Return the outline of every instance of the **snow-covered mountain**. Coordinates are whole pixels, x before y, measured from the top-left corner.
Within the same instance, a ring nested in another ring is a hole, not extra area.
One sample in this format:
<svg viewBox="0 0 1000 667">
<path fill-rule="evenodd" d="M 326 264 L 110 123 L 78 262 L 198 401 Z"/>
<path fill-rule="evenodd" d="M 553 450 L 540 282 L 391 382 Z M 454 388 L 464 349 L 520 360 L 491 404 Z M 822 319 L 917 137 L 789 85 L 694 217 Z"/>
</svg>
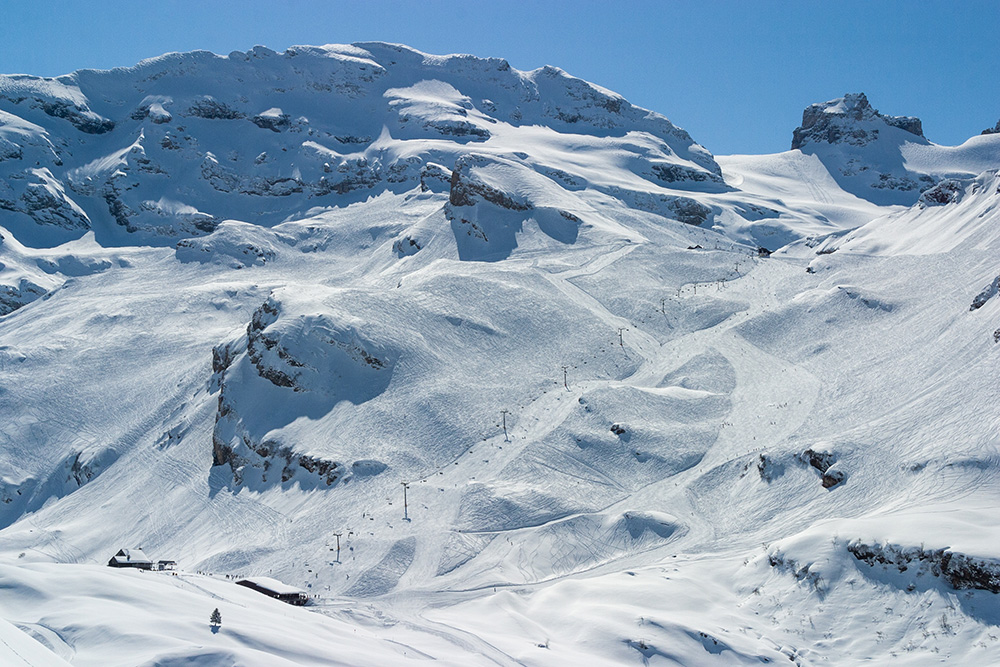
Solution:
<svg viewBox="0 0 1000 667">
<path fill-rule="evenodd" d="M 351 46 L 297 47 L 280 54 L 261 47 L 223 57 L 206 52 L 167 55 L 124 70 L 80 72 L 55 79 L 19 76 L 0 79 L 6 183 L 5 208 L 31 218 L 35 224 L 79 232 L 94 228 L 99 240 L 127 244 L 207 234 L 226 218 L 238 218 L 269 227 L 290 217 L 301 218 L 311 208 L 365 198 L 383 192 L 407 192 L 420 182 L 425 190 L 445 186 L 457 158 L 476 156 L 478 167 L 531 170 L 573 189 L 574 178 L 628 199 L 645 196 L 649 207 L 669 206 L 673 200 L 656 201 L 649 195 L 662 185 L 682 190 L 724 190 L 719 168 L 709 153 L 662 116 L 633 106 L 619 96 L 550 67 L 522 74 L 503 60 L 463 56 L 433 57 L 393 45 L 367 44 Z M 569 173 L 558 171 L 572 153 L 616 156 L 583 163 Z"/>
<path fill-rule="evenodd" d="M 992 363 L 1000 337 L 998 286 L 1000 134 L 982 134 L 955 148 L 932 144 L 915 118 L 882 115 L 860 94 L 808 107 L 788 153 L 716 157 L 666 118 L 551 66 L 522 73 L 500 59 L 427 55 L 402 46 L 369 43 L 243 52 L 170 54 L 127 69 L 79 72 L 54 79 L 0 76 L 0 587 L 0 656 L 28 664 L 387 664 L 431 657 L 462 664 L 743 664 L 789 660 L 800 665 L 941 658 L 972 665 L 999 661 L 1000 565 L 996 478 L 1000 470 Z M 296 610 L 233 585 L 227 577 L 273 576 L 316 595 L 311 608 Z M 120 547 L 180 561 L 178 576 L 99 569 Z M 207 617 L 218 606 L 225 624 L 213 635 Z"/>
<path fill-rule="evenodd" d="M 944 178 L 964 177 L 970 178 L 996 166 L 996 142 L 975 137 L 958 147 L 944 147 L 932 144 L 923 136 L 921 120 L 917 117 L 884 115 L 872 108 L 865 94 L 849 94 L 842 98 L 808 107 L 803 113 L 802 125 L 794 131 L 791 148 L 819 158 L 842 188 L 862 198 L 880 204 L 913 204 L 921 193 Z"/>
</svg>

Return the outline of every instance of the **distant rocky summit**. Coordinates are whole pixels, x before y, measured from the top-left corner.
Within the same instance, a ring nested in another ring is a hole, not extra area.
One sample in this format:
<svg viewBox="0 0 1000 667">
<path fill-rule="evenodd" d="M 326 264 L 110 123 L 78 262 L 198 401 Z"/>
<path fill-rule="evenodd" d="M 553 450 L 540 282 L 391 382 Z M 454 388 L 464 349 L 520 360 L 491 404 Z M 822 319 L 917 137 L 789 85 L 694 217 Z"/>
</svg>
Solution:
<svg viewBox="0 0 1000 667">
<path fill-rule="evenodd" d="M 938 173 L 930 173 L 907 157 L 913 146 L 931 146 L 930 142 L 923 136 L 921 119 L 911 116 L 892 116 L 883 114 L 872 107 L 864 93 L 854 93 L 826 102 L 811 105 L 804 110 L 802 125 L 793 131 L 792 149 L 818 157 L 843 189 L 859 197 L 880 205 L 913 205 L 923 191 L 934 186 L 940 180 Z"/>
<path fill-rule="evenodd" d="M 992 128 L 984 129 L 981 133 L 981 135 L 1000 134 L 1000 120 L 998 120 L 996 125 Z"/>
<path fill-rule="evenodd" d="M 894 116 L 884 115 L 872 107 L 864 93 L 856 93 L 823 103 L 812 104 L 803 111 L 802 125 L 794 130 L 791 149 L 802 149 L 808 142 L 845 143 L 858 146 L 863 146 L 879 138 L 879 125 L 886 125 L 901 129 L 923 139 L 922 124 L 919 118 L 911 116 Z"/>
</svg>

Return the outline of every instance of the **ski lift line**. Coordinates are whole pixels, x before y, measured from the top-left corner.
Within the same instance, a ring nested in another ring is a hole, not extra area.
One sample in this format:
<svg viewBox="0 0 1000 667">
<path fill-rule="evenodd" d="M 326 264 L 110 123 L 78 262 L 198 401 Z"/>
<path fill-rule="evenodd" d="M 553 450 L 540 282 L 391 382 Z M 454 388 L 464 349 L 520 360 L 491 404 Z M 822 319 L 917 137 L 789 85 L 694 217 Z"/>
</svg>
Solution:
<svg viewBox="0 0 1000 667">
<path fill-rule="evenodd" d="M 458 465 L 462 456 L 472 453 L 472 449 L 475 445 L 473 443 L 459 453 L 453 458 L 446 463 L 435 468 L 431 471 L 422 476 L 415 478 L 415 482 L 425 483 L 432 477 L 436 475 L 443 474 L 445 469 L 453 465 Z M 678 295 L 682 294 L 687 287 L 691 286 L 695 291 L 698 285 L 709 286 L 715 284 L 717 285 L 726 284 L 728 277 L 709 282 L 689 284 L 678 287 Z M 628 244 L 622 244 L 617 247 L 616 251 L 623 251 L 627 248 L 627 252 L 622 252 L 620 256 L 622 256 L 636 247 Z M 626 327 L 619 327 L 619 345 L 623 347 L 623 332 L 629 329 Z M 537 395 L 529 401 L 530 405 L 536 403 L 543 395 Z M 501 412 L 502 420 L 505 423 L 506 414 L 510 414 L 510 411 L 505 409 Z M 569 269 L 559 273 L 547 273 L 550 275 L 558 276 L 564 274 L 568 271 L 573 271 L 573 269 Z M 666 299 L 661 299 L 661 309 L 665 310 L 665 303 Z M 733 246 L 729 249 L 735 253 L 740 246 Z M 568 385 L 567 379 L 564 375 L 564 385 Z M 592 260 L 587 265 L 588 267 L 597 260 Z M 753 261 L 752 253 L 748 250 L 748 254 Z M 591 356 L 596 359 L 597 354 Z M 739 277 L 744 277 L 739 273 Z M 548 391 L 543 391 L 544 395 Z M 598 270 L 605 267 L 601 266 Z M 737 264 L 737 272 L 739 265 Z M 482 440 L 487 440 L 487 437 Z M 741 458 L 739 456 L 734 458 Z"/>
</svg>

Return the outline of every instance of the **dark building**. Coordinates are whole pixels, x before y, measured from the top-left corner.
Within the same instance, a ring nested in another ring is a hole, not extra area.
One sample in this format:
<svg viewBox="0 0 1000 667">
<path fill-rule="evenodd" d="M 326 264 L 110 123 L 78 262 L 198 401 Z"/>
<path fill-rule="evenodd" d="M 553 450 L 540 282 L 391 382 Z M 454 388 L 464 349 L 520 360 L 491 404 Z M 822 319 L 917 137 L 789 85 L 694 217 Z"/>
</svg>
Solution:
<svg viewBox="0 0 1000 667">
<path fill-rule="evenodd" d="M 308 599 L 307 593 L 300 589 L 285 584 L 275 579 L 267 577 L 254 577 L 236 581 L 237 585 L 241 585 L 284 602 L 295 605 L 305 605 Z"/>
<path fill-rule="evenodd" d="M 113 567 L 126 568 L 133 568 L 147 570 L 155 569 L 153 561 L 146 556 L 140 547 L 134 549 L 122 549 L 109 560 L 108 566 Z"/>
</svg>

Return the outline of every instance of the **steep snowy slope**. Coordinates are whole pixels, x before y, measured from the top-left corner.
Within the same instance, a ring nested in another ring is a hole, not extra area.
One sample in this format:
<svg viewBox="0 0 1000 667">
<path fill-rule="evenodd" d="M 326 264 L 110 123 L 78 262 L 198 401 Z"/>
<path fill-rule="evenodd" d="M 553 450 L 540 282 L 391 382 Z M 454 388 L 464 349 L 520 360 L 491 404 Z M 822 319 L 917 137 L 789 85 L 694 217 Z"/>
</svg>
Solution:
<svg viewBox="0 0 1000 667">
<path fill-rule="evenodd" d="M 916 120 L 881 116 L 857 96 L 810 108 L 789 154 L 715 158 L 667 120 L 553 68 L 518 73 L 501 60 L 431 56 L 388 44 L 362 44 L 229 54 L 173 54 L 126 69 L 46 79 L 7 76 L 2 82 L 0 257 L 0 546 L 3 638 L 26 632 L 71 664 L 380 664 L 430 656 L 454 664 L 749 664 L 789 660 L 801 665 L 943 658 L 968 665 L 997 662 L 1000 582 L 996 482 L 1000 466 L 991 357 L 997 354 L 998 146 L 990 134 L 949 149 L 923 140 Z M 311 613 L 282 607 L 223 578 L 250 574 L 275 576 L 316 596 Z M 98 569 L 118 548 L 137 546 L 180 563 L 181 577 Z M 226 605 L 222 632 L 206 629 L 211 607 Z M 888 192 L 879 173 L 918 184 Z"/>
</svg>

